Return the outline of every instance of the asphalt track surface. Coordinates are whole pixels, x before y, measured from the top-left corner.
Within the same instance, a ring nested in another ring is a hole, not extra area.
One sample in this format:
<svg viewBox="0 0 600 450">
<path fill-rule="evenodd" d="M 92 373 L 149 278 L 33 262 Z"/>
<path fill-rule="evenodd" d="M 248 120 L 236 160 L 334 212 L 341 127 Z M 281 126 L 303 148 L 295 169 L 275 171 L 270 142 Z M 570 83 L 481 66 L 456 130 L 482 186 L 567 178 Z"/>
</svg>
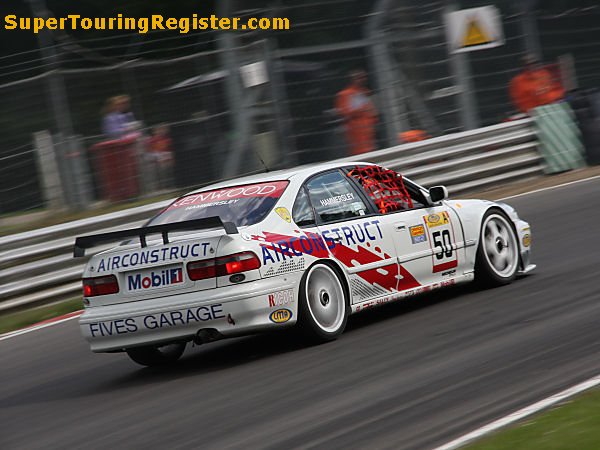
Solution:
<svg viewBox="0 0 600 450">
<path fill-rule="evenodd" d="M 427 449 L 443 443 L 513 411 L 600 373 L 600 294 L 600 179 L 509 200 L 532 225 L 537 272 L 506 287 L 483 291 L 460 287 L 428 298 L 416 298 L 407 303 L 390 305 L 351 318 L 346 334 L 333 343 L 305 348 L 286 334 L 255 336 L 189 348 L 179 364 L 164 370 L 140 368 L 120 354 L 92 354 L 80 337 L 76 320 L 0 342 L 0 449 L 108 448 L 360 448 Z"/>
</svg>

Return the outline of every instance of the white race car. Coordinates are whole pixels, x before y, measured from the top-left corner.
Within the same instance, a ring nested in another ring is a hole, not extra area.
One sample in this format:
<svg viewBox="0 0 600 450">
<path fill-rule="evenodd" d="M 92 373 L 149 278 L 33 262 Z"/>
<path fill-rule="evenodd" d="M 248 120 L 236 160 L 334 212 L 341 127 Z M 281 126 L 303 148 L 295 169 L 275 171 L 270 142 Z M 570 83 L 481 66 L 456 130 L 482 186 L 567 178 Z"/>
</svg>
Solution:
<svg viewBox="0 0 600 450">
<path fill-rule="evenodd" d="M 75 256 L 83 256 L 85 249 L 106 241 L 124 241 L 118 246 L 91 257 L 82 276 L 85 311 L 80 318 L 81 330 L 94 352 L 126 352 L 136 362 L 145 365 L 165 364 L 180 358 L 188 341 L 199 343 L 295 325 L 312 341 L 335 340 L 344 330 L 349 314 L 439 288 L 475 279 L 485 286 L 502 285 L 536 268 L 530 261 L 531 229 L 509 205 L 481 200 L 447 200 L 447 189 L 439 185 L 428 190 L 389 170 L 372 164 L 359 162 L 323 164 L 262 174 L 212 185 L 181 197 L 140 228 L 76 238 Z"/>
</svg>

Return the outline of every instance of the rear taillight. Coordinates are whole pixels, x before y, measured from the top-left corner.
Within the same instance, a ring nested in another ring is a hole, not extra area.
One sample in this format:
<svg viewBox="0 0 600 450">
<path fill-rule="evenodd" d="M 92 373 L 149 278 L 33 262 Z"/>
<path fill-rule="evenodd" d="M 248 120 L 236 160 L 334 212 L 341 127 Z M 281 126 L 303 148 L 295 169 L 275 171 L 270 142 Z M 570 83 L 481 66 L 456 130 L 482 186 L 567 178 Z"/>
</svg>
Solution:
<svg viewBox="0 0 600 450">
<path fill-rule="evenodd" d="M 192 280 L 196 281 L 210 278 L 214 278 L 216 275 L 215 258 L 206 260 L 191 262 L 187 264 L 187 269 L 188 277 Z"/>
<path fill-rule="evenodd" d="M 217 276 L 225 276 L 253 270 L 260 268 L 261 264 L 259 259 L 253 252 L 244 252 L 214 259 L 191 262 L 187 264 L 187 272 L 190 279 L 195 281 L 204 279 L 213 278 Z"/>
<path fill-rule="evenodd" d="M 83 297 L 90 297 L 104 295 L 114 294 L 119 292 L 119 288 L 116 276 L 114 275 L 107 276 L 91 278 L 83 278 Z"/>
<path fill-rule="evenodd" d="M 223 276 L 254 270 L 260 268 L 261 264 L 257 256 L 251 252 L 245 252 L 217 258 L 216 262 L 217 276 Z"/>
</svg>

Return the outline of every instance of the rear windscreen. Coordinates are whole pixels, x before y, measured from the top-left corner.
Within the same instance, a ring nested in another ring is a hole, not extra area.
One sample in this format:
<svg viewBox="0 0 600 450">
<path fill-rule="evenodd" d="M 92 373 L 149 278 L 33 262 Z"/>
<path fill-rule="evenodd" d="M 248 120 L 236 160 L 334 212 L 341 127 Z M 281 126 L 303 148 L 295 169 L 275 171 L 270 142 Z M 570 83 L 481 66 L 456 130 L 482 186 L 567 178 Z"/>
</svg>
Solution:
<svg viewBox="0 0 600 450">
<path fill-rule="evenodd" d="M 150 221 L 147 225 L 155 225 L 218 216 L 224 222 L 232 222 L 238 226 L 252 225 L 263 220 L 273 207 L 288 185 L 288 181 L 276 181 L 263 183 L 231 187 L 191 194 L 178 199 L 161 213 Z"/>
</svg>

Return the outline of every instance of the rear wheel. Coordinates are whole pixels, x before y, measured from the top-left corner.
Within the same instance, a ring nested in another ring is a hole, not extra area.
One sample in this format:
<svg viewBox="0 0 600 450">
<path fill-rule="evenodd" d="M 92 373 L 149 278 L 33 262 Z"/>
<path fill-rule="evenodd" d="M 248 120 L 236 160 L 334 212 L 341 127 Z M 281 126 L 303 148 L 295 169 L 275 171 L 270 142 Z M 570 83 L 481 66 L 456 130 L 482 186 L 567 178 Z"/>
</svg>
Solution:
<svg viewBox="0 0 600 450">
<path fill-rule="evenodd" d="M 312 266 L 304 276 L 301 287 L 299 307 L 300 312 L 299 321 L 300 328 L 309 339 L 315 342 L 324 342 L 336 339 L 345 329 L 349 312 L 348 303 L 345 290 L 339 275 L 328 265 L 319 263 Z"/>
<path fill-rule="evenodd" d="M 128 356 L 135 362 L 141 365 L 148 366 L 163 366 L 176 362 L 182 355 L 186 346 L 186 342 L 179 342 L 157 346 L 151 346 L 137 347 L 126 349 Z"/>
<path fill-rule="evenodd" d="M 486 213 L 483 219 L 479 245 L 476 259 L 475 274 L 476 280 L 483 286 L 496 286 L 508 284 L 515 279 L 519 264 L 519 249 L 516 234 L 508 218 L 501 211 L 491 210 Z"/>
</svg>

